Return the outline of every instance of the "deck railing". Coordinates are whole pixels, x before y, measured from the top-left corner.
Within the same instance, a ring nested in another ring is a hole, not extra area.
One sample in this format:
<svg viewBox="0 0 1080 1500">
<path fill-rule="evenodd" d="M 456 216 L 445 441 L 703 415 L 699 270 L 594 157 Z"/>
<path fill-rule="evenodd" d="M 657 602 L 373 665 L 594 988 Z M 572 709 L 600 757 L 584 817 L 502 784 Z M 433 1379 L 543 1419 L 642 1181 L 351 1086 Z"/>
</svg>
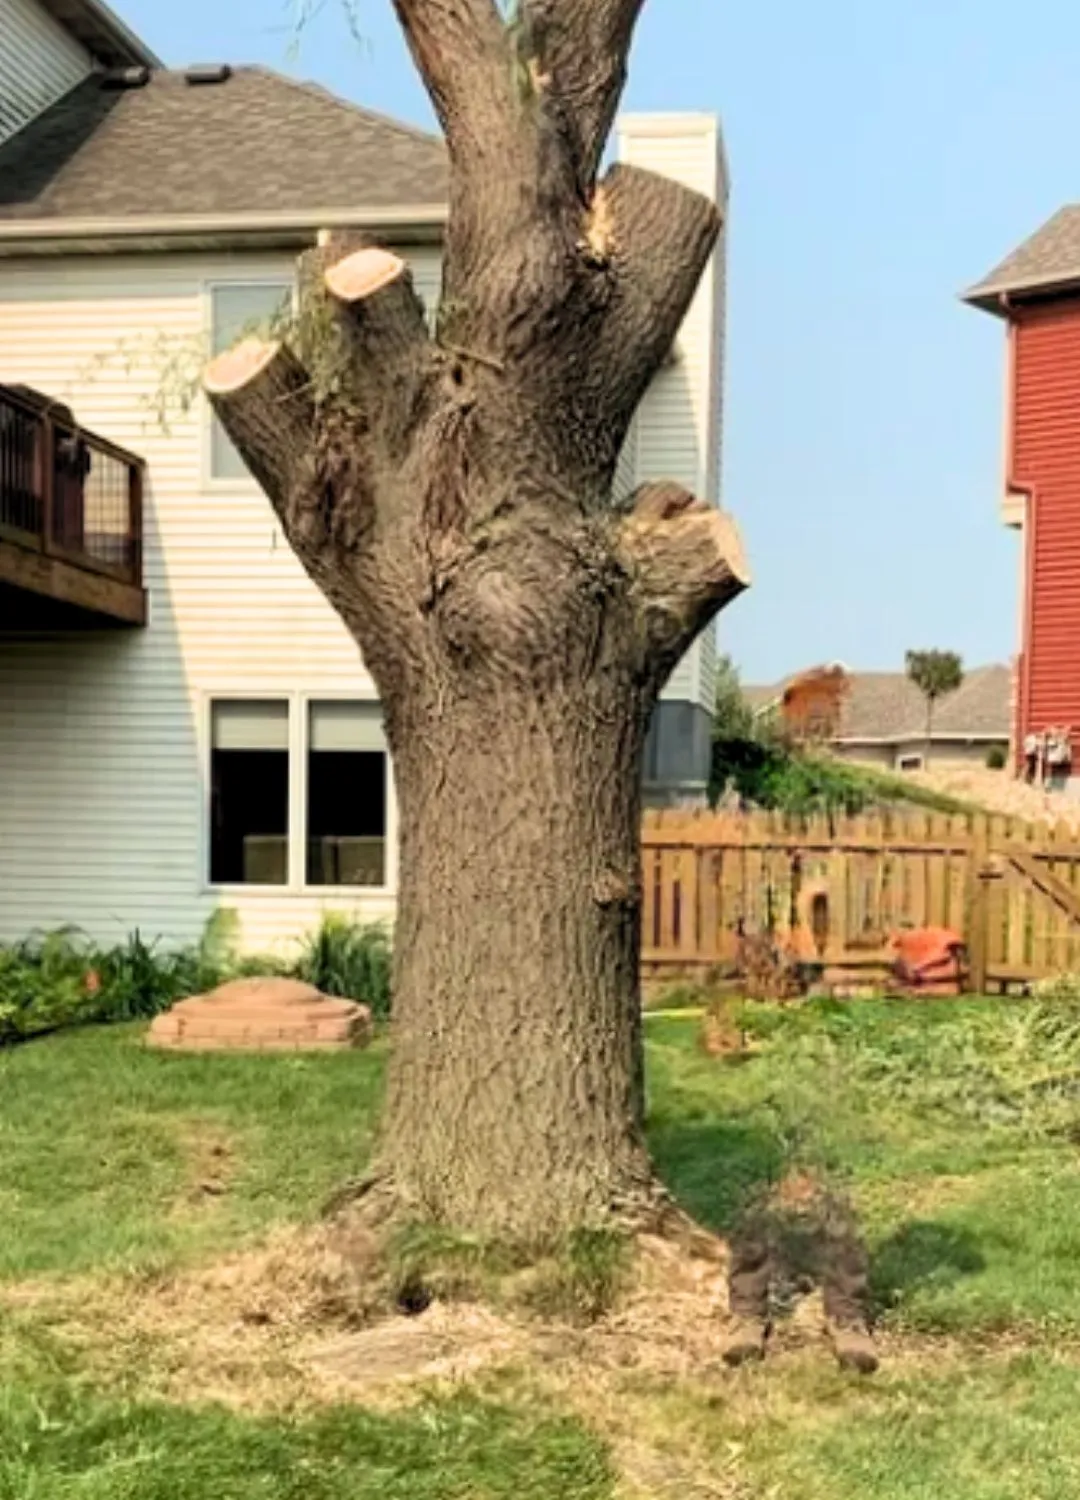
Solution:
<svg viewBox="0 0 1080 1500">
<path fill-rule="evenodd" d="M 142 585 L 142 520 L 144 463 L 140 458 L 78 425 L 70 411 L 25 387 L 0 385 L 0 538 L 130 584 Z"/>
</svg>

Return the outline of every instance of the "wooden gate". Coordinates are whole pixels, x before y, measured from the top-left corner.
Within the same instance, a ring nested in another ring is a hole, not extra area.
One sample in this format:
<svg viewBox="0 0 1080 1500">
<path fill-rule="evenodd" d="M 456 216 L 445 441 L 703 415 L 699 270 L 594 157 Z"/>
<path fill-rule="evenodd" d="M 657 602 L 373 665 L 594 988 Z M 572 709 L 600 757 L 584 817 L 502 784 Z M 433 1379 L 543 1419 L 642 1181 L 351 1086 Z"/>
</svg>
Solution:
<svg viewBox="0 0 1080 1500">
<path fill-rule="evenodd" d="M 853 818 L 796 820 L 770 813 L 722 814 L 649 813 L 643 829 L 643 970 L 647 979 L 699 975 L 736 965 L 742 934 L 768 932 L 800 958 L 854 971 L 880 972 L 890 959 L 889 938 L 899 930 L 924 926 L 952 928 L 963 937 L 971 953 L 972 987 L 980 991 L 1013 989 L 1056 972 L 1080 968 L 1080 838 L 1060 830 L 987 816 L 951 817 L 914 811 L 875 813 Z"/>
</svg>

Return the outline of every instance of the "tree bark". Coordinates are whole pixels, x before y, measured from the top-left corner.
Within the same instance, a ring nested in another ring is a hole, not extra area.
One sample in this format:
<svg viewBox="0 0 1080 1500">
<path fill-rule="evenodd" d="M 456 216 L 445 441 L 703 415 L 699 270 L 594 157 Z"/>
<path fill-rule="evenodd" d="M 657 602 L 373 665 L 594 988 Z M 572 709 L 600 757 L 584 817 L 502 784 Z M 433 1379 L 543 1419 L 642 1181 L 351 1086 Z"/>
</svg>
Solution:
<svg viewBox="0 0 1080 1500">
<path fill-rule="evenodd" d="M 644 1137 L 639 965 L 641 757 L 650 717 L 662 684 L 699 632 L 749 581 L 734 523 L 674 484 L 647 485 L 622 506 L 611 495 L 617 457 L 641 395 L 669 352 L 717 237 L 720 216 L 708 200 L 650 173 L 621 168 L 595 181 L 641 0 L 526 0 L 513 27 L 490 0 L 394 0 L 447 134 L 453 181 L 438 336 L 431 338 L 404 265 L 356 236 L 327 236 L 301 262 L 299 323 L 283 344 L 250 344 L 211 366 L 206 387 L 223 423 L 267 493 L 300 560 L 352 631 L 382 698 L 397 787 L 401 836 L 392 1053 L 379 1168 L 406 1212 L 459 1228 L 537 1242 L 607 1217 L 615 1206 L 651 1191 Z"/>
<path fill-rule="evenodd" d="M 638 778 L 645 717 L 631 690 L 581 682 L 578 692 L 561 683 L 541 703 L 521 685 L 453 704 L 424 737 L 395 755 L 402 835 L 394 1033 L 382 1161 L 419 1216 L 520 1239 L 543 1240 L 584 1222 L 601 1222 L 617 1200 L 649 1182 L 644 1146 L 638 960 Z"/>
</svg>

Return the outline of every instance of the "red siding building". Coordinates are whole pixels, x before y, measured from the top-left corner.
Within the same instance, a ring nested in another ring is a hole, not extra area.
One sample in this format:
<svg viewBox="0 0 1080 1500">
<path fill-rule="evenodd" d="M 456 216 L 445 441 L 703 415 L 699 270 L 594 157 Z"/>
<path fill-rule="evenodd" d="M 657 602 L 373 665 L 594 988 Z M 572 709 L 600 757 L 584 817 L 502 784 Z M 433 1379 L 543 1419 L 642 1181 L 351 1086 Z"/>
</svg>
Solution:
<svg viewBox="0 0 1080 1500">
<path fill-rule="evenodd" d="M 1071 735 L 1074 776 L 1080 769 L 1080 207 L 1065 209 L 970 292 L 965 300 L 1004 319 L 1008 328 L 1004 519 L 1022 535 L 1022 589 L 1015 697 L 1014 741 L 1019 760 L 1029 736 Z"/>
</svg>

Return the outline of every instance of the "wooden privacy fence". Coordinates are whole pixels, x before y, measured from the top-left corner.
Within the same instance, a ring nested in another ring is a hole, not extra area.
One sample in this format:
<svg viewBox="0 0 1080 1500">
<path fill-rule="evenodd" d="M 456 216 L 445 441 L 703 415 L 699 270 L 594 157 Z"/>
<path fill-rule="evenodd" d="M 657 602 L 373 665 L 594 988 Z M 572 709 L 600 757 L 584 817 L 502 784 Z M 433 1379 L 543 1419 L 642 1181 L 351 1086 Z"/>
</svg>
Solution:
<svg viewBox="0 0 1080 1500">
<path fill-rule="evenodd" d="M 1080 968 L 1080 835 L 1063 827 L 1031 825 L 993 815 L 953 816 L 905 810 L 839 818 L 794 819 L 780 814 L 649 812 L 643 824 L 643 973 L 650 981 L 735 968 L 742 936 L 769 933 L 801 959 L 852 972 L 879 970 L 889 962 L 889 936 L 906 927 L 945 927 L 957 930 L 969 948 L 972 989 L 980 992 L 1018 989 L 1044 976 Z"/>
</svg>

